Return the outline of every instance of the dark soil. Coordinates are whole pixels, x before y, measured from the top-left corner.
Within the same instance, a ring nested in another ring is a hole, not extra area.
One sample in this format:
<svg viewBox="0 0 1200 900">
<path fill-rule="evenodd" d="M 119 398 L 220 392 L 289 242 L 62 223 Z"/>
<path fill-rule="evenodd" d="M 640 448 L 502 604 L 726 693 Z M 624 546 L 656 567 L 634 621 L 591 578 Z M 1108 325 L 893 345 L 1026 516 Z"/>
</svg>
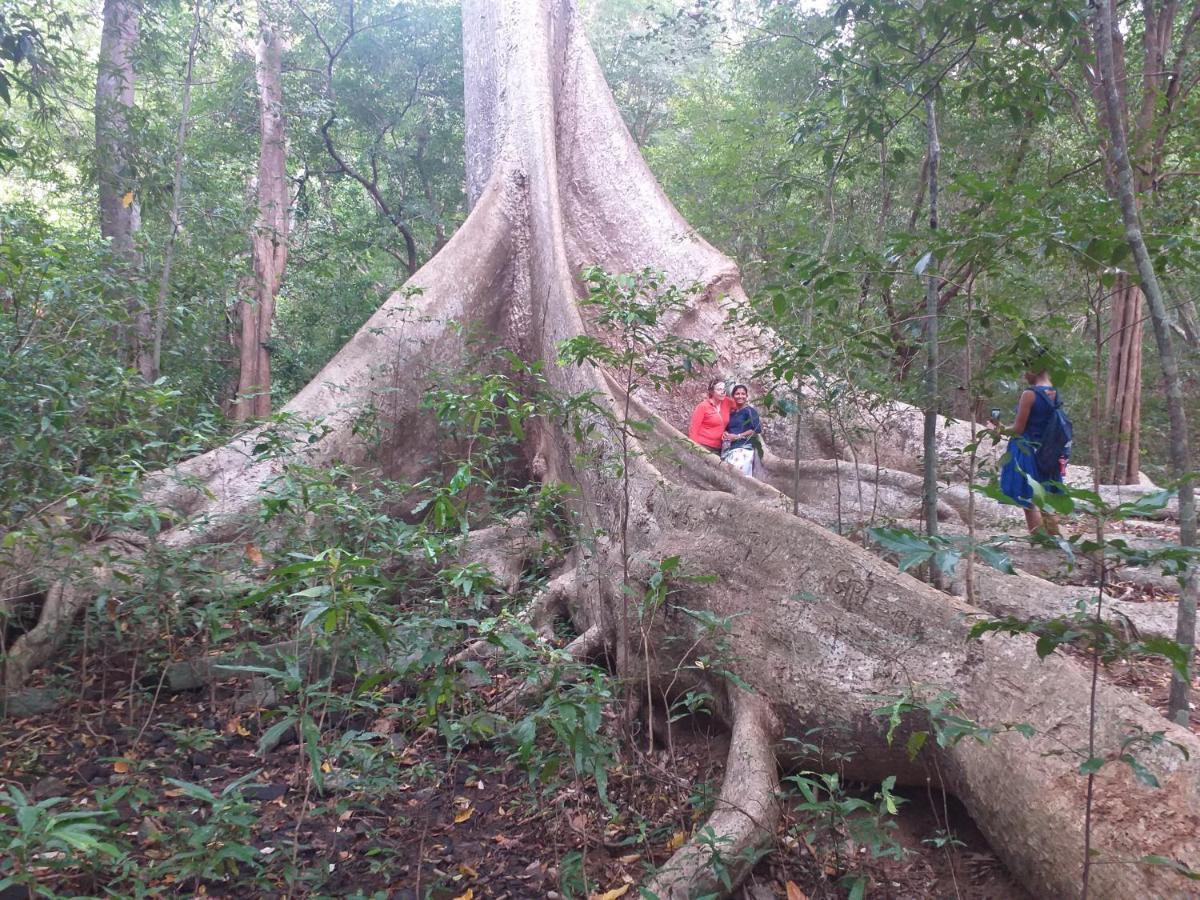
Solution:
<svg viewBox="0 0 1200 900">
<path fill-rule="evenodd" d="M 394 708 L 385 705 L 369 713 L 370 721 L 326 722 L 326 743 L 350 727 L 374 732 L 379 751 L 375 774 L 358 770 L 352 778 L 332 757 L 323 764 L 325 791 L 317 788 L 293 732 L 262 756 L 257 745 L 272 713 L 246 708 L 247 686 L 232 680 L 198 692 L 171 695 L 112 666 L 90 676 L 73 701 L 45 715 L 3 721 L 0 743 L 0 783 L 18 785 L 35 800 L 62 798 L 56 809 L 94 809 L 101 801 L 116 811 L 109 827 L 123 835 L 132 865 L 121 878 L 48 858 L 38 871 L 40 887 L 55 893 L 222 897 L 347 896 L 450 899 L 556 897 L 633 896 L 649 865 L 660 865 L 702 821 L 720 784 L 728 738 L 695 722 L 677 725 L 670 750 L 623 747 L 608 777 L 612 812 L 600 802 L 594 781 L 567 777 L 534 786 L 503 743 L 475 743 L 451 752 L 431 729 L 404 737 L 392 729 Z M 881 857 L 847 837 L 846 827 L 811 821 L 788 806 L 775 845 L 738 894 L 753 900 L 788 896 L 788 885 L 808 898 L 846 897 L 855 879 L 865 879 L 868 897 L 1024 898 L 957 802 L 934 791 L 903 792 L 899 813 L 884 829 L 893 855 Z M 190 875 L 175 864 L 182 832 L 211 820 L 211 812 L 180 785 L 200 785 L 217 795 L 239 781 L 251 824 L 241 838 L 261 861 L 261 872 L 239 863 L 223 876 L 202 866 Z M 872 786 L 849 786 L 845 795 L 871 799 Z M 956 842 L 940 849 L 926 841 L 949 832 Z M 501 678 L 483 691 L 500 691 Z"/>
</svg>

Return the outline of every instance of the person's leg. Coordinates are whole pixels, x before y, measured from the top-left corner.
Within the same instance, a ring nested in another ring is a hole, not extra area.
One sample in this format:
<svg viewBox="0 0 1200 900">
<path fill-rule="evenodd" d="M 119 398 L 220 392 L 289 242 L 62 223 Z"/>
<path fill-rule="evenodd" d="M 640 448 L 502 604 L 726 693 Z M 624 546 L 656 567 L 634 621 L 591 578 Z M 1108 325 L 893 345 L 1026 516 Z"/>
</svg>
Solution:
<svg viewBox="0 0 1200 900">
<path fill-rule="evenodd" d="M 1024 509 L 1027 528 L 1030 534 L 1042 528 L 1046 533 L 1055 536 L 1060 536 L 1060 530 L 1058 516 L 1048 513 L 1044 513 L 1035 506 L 1031 505 Z"/>
</svg>

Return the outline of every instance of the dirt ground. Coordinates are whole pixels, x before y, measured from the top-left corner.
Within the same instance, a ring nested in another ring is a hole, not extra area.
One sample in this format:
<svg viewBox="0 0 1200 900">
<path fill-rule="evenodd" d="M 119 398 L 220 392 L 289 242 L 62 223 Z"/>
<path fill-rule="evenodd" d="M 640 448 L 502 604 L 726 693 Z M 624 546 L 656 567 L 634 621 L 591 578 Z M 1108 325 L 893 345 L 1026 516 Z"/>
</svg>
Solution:
<svg viewBox="0 0 1200 900">
<path fill-rule="evenodd" d="M 701 821 L 719 786 L 727 738 L 699 727 L 679 726 L 670 751 L 622 749 L 608 777 L 612 811 L 602 804 L 591 781 L 559 780 L 549 792 L 533 785 L 502 745 L 477 742 L 451 754 L 430 729 L 409 739 L 389 732 L 387 708 L 371 721 L 327 721 L 329 732 L 357 728 L 375 732 L 390 765 L 379 776 L 339 780 L 337 767 L 329 767 L 324 794 L 313 786 L 293 733 L 262 757 L 257 750 L 264 724 L 260 710 L 246 711 L 246 686 L 234 680 L 198 692 L 158 695 L 124 671 L 95 672 L 75 701 L 49 714 L 4 722 L 0 747 L 0 781 L 19 784 L 36 799 L 63 796 L 82 809 L 96 802 L 97 793 L 128 789 L 115 806 L 143 879 L 141 888 L 157 895 L 247 896 L 246 876 L 178 879 L 155 868 L 170 855 L 160 834 L 170 813 L 199 823 L 205 816 L 171 778 L 219 792 L 241 778 L 253 812 L 248 838 L 262 858 L 289 857 L 294 869 L 324 873 L 314 884 L 289 883 L 285 866 L 268 866 L 249 889 L 253 896 L 355 896 L 447 900 L 558 897 L 633 896 L 648 864 L 661 864 Z M 838 823 L 812 822 L 795 792 L 788 798 L 776 842 L 738 893 L 749 900 L 846 897 L 860 879 L 869 898 L 951 897 L 1008 900 L 1028 896 L 1007 874 L 959 803 L 931 787 L 896 791 L 903 801 L 885 829 L 889 851 L 878 856 Z M 1102 675 L 1162 706 L 1170 671 L 1158 660 L 1135 660 L 1107 666 Z M 132 891 L 76 874 L 48 876 L 42 885 L 50 891 L 86 896 Z M 871 800 L 877 786 L 847 784 L 844 797 Z M 12 888 L 1 899 L 28 895 Z"/>
</svg>

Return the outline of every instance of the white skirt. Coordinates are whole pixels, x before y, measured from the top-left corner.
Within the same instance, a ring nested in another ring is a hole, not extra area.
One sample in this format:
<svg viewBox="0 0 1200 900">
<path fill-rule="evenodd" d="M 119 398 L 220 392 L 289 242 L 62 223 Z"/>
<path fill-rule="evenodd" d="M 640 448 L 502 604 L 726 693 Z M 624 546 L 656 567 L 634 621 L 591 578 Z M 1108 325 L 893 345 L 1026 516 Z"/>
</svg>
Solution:
<svg viewBox="0 0 1200 900">
<path fill-rule="evenodd" d="M 731 465 L 746 475 L 753 477 L 756 453 L 753 447 L 740 447 L 726 451 L 722 456 L 722 461 Z"/>
</svg>

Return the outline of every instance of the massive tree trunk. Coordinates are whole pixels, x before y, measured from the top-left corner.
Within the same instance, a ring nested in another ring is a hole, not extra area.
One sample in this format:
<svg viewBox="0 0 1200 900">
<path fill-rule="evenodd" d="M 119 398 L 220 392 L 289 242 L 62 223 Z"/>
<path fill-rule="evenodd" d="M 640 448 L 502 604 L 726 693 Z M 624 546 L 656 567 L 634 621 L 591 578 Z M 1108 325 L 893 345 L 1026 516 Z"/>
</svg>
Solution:
<svg viewBox="0 0 1200 900">
<path fill-rule="evenodd" d="M 105 0 L 95 95 L 95 139 L 101 235 L 109 241 L 113 252 L 126 268 L 125 277 L 132 285 L 138 282 L 142 260 L 133 240 L 140 227 L 140 202 L 130 143 L 132 139 L 129 115 L 134 103 L 135 89 L 134 53 L 138 39 L 141 10 L 139 0 Z M 135 290 L 127 304 L 131 324 L 122 330 L 128 361 L 148 380 L 154 379 L 152 315 L 148 306 Z"/>
<path fill-rule="evenodd" d="M 625 678 L 647 677 L 655 694 L 680 675 L 675 636 L 686 635 L 725 659 L 751 692 L 717 682 L 709 687 L 733 733 L 725 786 L 711 822 L 712 838 L 686 844 L 651 886 L 658 896 L 680 898 L 723 889 L 711 864 L 713 845 L 734 870 L 744 848 L 764 839 L 775 827 L 777 771 L 771 757 L 775 738 L 821 728 L 841 752 L 853 752 L 847 775 L 925 784 L 933 772 L 965 804 L 1006 864 L 1040 897 L 1075 894 L 1082 867 L 1084 780 L 1077 771 L 1087 741 L 1089 684 L 1082 669 L 1066 658 L 1037 659 L 1030 639 L 995 636 L 968 644 L 968 626 L 979 611 L 910 578 L 850 542 L 789 511 L 789 502 L 772 485 L 745 478 L 688 444 L 674 428 L 701 388 L 691 383 L 687 393 L 638 394 L 631 407 L 654 422 L 629 460 L 629 544 L 634 585 L 663 558 L 679 555 L 684 572 L 716 578 L 681 585 L 679 599 L 648 621 L 650 660 L 631 647 Z M 674 283 L 705 285 L 704 296 L 666 328 L 708 342 L 726 366 L 746 354 L 726 328 L 722 295 L 741 296 L 737 268 L 684 223 L 653 179 L 621 121 L 570 0 L 468 0 L 464 3 L 469 217 L 443 250 L 410 281 L 411 291 L 394 295 L 286 409 L 301 419 L 322 418 L 327 429 L 295 443 L 290 460 L 365 462 L 366 452 L 352 426 L 359 412 L 374 405 L 392 424 L 388 463 L 401 478 L 430 439 L 430 423 L 417 407 L 427 373 L 461 357 L 463 332 L 450 322 L 469 318 L 529 360 L 544 361 L 551 386 L 565 396 L 591 392 L 618 411 L 627 399 L 603 370 L 555 365 L 557 345 L 588 330 L 576 304 L 579 268 L 593 263 L 615 271 L 661 268 Z M 1118 753 L 1129 728 L 1164 733 L 1192 756 L 1161 745 L 1140 755 L 1164 785 L 1159 792 L 1142 786 L 1118 763 L 1099 770 L 1092 842 L 1106 865 L 1093 867 L 1092 888 L 1098 897 L 1177 896 L 1187 888 L 1169 869 L 1132 863 L 1147 852 L 1187 862 L 1200 858 L 1200 742 L 1124 692 L 1101 686 L 1096 703 L 1100 754 Z M 545 421 L 529 435 L 530 471 L 548 481 L 570 481 L 579 488 L 578 514 L 590 535 L 555 581 L 542 608 L 567 615 L 580 636 L 575 649 L 614 648 L 621 601 L 621 485 L 606 475 L 621 452 L 619 436 L 601 426 L 582 448 L 570 432 Z M 233 537 L 266 483 L 289 459 L 255 457 L 253 432 L 149 482 L 147 498 L 173 511 L 179 524 L 159 539 L 177 549 Z M 912 760 L 903 748 L 909 729 L 929 727 L 917 718 L 890 744 L 873 712 L 882 696 L 927 695 L 941 689 L 955 692 L 961 714 L 989 727 L 1028 722 L 1035 734 L 929 747 Z M 6 676 L 12 688 L 60 637 L 40 624 L 11 653 Z M 679 606 L 708 611 L 728 622 L 727 651 L 708 646 Z M 48 593 L 43 619 L 68 616 L 87 594 L 84 583 Z M 576 464 L 583 451 L 597 463 Z"/>
<path fill-rule="evenodd" d="M 251 237 L 252 261 L 254 279 L 253 297 L 242 301 L 240 308 L 239 377 L 233 416 L 240 421 L 270 415 L 271 409 L 270 337 L 277 294 L 282 281 L 288 253 L 289 195 L 286 165 L 286 141 L 282 91 L 282 37 L 269 21 L 265 3 L 259 2 L 259 34 L 255 46 L 256 79 L 259 96 L 260 128 L 260 150 L 256 183 L 257 215 Z"/>
</svg>

